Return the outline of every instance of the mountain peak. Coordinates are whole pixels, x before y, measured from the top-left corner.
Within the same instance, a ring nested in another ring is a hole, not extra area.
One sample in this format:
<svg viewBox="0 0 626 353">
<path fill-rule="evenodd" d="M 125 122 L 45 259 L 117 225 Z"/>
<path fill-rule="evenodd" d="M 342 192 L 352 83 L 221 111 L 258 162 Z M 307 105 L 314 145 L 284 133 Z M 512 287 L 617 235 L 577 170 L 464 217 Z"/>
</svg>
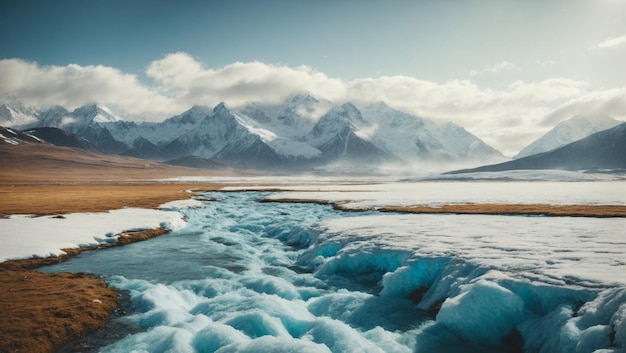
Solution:
<svg viewBox="0 0 626 353">
<path fill-rule="evenodd" d="M 74 116 L 83 120 L 98 123 L 104 123 L 120 121 L 122 120 L 111 112 L 107 107 L 94 103 L 76 108 L 71 114 Z"/>
<path fill-rule="evenodd" d="M 315 104 L 319 102 L 319 100 L 310 94 L 305 92 L 301 93 L 296 93 L 291 95 L 286 99 L 286 103 L 290 105 L 297 106 L 303 105 L 308 106 Z"/>
<path fill-rule="evenodd" d="M 170 118 L 166 120 L 174 124 L 191 125 L 195 125 L 203 119 L 211 114 L 211 109 L 205 106 L 201 106 L 195 105 L 186 111 L 180 114 Z"/>
<path fill-rule="evenodd" d="M 342 116 L 346 118 L 352 123 L 366 123 L 366 121 L 363 117 L 361 112 L 354 104 L 350 103 L 344 103 L 344 104 L 339 107 L 339 108 L 342 112 L 338 113 Z"/>
<path fill-rule="evenodd" d="M 232 111 L 230 107 L 224 102 L 220 102 L 219 104 L 214 107 L 213 112 L 214 114 L 223 113 L 232 113 Z"/>
<path fill-rule="evenodd" d="M 309 134 L 309 139 L 315 139 L 326 136 L 343 135 L 358 130 L 355 122 L 365 122 L 359 110 L 350 102 L 338 107 L 334 107 L 323 116 L 320 119 L 315 125 Z"/>
</svg>

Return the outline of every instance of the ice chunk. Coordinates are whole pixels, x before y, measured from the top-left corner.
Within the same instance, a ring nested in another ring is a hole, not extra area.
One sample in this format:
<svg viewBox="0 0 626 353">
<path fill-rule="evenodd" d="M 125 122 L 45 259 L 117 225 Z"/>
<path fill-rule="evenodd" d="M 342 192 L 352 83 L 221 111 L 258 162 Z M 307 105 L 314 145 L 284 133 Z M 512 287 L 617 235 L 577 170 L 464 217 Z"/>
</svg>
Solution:
<svg viewBox="0 0 626 353">
<path fill-rule="evenodd" d="M 611 345 L 610 338 L 611 328 L 606 325 L 597 325 L 588 328 L 581 332 L 580 339 L 576 346 L 576 352 L 593 352 L 597 350 Z"/>
<path fill-rule="evenodd" d="M 406 266 L 402 266 L 395 271 L 386 273 L 382 279 L 383 289 L 380 295 L 393 296 L 406 296 L 411 292 L 417 289 L 431 287 L 437 278 L 439 278 L 443 270 L 450 262 L 450 258 L 427 258 L 412 261 Z"/>
<path fill-rule="evenodd" d="M 495 283 L 484 280 L 480 280 L 474 283 L 464 286 L 463 291 L 457 296 L 447 299 L 443 304 L 437 316 L 437 321 L 443 324 L 462 339 L 473 342 L 481 342 L 491 344 L 500 344 L 503 338 L 510 333 L 523 318 L 524 303 L 519 296 Z"/>
</svg>

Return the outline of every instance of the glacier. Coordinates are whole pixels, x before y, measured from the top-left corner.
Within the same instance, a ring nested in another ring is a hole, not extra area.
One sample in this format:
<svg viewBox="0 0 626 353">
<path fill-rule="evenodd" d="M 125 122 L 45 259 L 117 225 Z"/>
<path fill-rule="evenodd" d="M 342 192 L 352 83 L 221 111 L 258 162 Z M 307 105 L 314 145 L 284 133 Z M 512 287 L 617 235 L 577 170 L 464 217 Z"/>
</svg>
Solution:
<svg viewBox="0 0 626 353">
<path fill-rule="evenodd" d="M 615 219 L 458 215 L 407 215 L 336 211 L 331 205 L 290 203 L 262 203 L 258 201 L 282 194 L 265 192 L 215 192 L 204 195 L 203 207 L 177 209 L 187 216 L 187 227 L 147 242 L 95 252 L 84 253 L 67 262 L 47 267 L 43 271 L 91 272 L 105 277 L 111 285 L 130 293 L 136 312 L 120 319 L 140 330 L 100 349 L 104 352 L 375 352 L 626 352 L 626 264 L 623 260 L 626 244 L 623 236 L 626 220 Z M 561 187 L 572 191 L 581 186 L 576 183 L 562 183 Z M 542 190 L 538 183 L 528 187 Z"/>
</svg>

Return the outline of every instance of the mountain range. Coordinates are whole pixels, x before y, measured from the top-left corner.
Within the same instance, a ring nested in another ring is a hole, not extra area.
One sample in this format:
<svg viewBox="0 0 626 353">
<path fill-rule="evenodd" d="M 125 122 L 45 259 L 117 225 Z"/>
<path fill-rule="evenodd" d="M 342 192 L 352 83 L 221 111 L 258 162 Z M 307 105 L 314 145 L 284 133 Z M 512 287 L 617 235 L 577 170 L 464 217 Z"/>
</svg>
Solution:
<svg viewBox="0 0 626 353">
<path fill-rule="evenodd" d="M 213 108 L 197 106 L 161 122 L 146 122 L 138 123 L 122 119 L 104 106 L 92 104 L 69 111 L 59 105 L 40 110 L 20 104 L 4 104 L 0 106 L 0 125 L 21 129 L 29 129 L 45 127 L 62 129 L 87 141 L 103 152 L 163 161 L 193 156 L 216 160 L 223 160 L 243 167 L 278 170 L 305 170 L 337 163 L 345 165 L 406 164 L 421 162 L 460 162 L 477 165 L 505 160 L 502 154 L 455 123 L 438 124 L 431 120 L 408 114 L 379 103 L 359 108 L 350 102 L 337 106 L 307 94 L 298 94 L 278 104 L 264 104 L 256 103 L 234 108 L 222 103 Z"/>
<path fill-rule="evenodd" d="M 158 123 L 150 122 L 137 123 L 123 119 L 104 106 L 92 104 L 69 111 L 59 105 L 41 109 L 17 103 L 0 105 L 0 125 L 25 130 L 29 136 L 59 145 L 201 168 L 235 168 L 239 166 L 248 168 L 291 171 L 338 168 L 369 170 L 375 166 L 406 166 L 430 163 L 456 163 L 470 166 L 497 163 L 463 171 L 489 171 L 519 169 L 581 169 L 624 168 L 623 133 L 599 134 L 604 139 L 590 138 L 595 133 L 610 131 L 622 123 L 607 116 L 575 116 L 558 124 L 544 135 L 526 147 L 511 161 L 460 126 L 453 123 L 441 124 L 394 109 L 382 102 L 361 107 L 348 103 L 339 106 L 306 94 L 298 94 L 278 104 L 251 103 L 234 109 L 222 102 L 213 108 L 198 106 Z"/>
</svg>

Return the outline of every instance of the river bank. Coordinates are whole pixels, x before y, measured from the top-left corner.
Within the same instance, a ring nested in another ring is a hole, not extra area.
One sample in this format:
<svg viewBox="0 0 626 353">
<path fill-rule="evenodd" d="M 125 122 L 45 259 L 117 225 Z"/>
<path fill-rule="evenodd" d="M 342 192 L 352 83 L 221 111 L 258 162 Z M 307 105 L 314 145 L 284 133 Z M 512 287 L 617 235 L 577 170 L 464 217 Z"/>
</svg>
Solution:
<svg viewBox="0 0 626 353">
<path fill-rule="evenodd" d="M 84 251 L 123 245 L 152 238 L 167 233 L 166 229 L 158 228 L 136 232 L 126 232 L 118 237 L 118 241 L 87 248 L 75 248 L 63 249 L 65 254 L 59 256 L 5 261 L 0 264 L 0 310 L 3 314 L 0 318 L 0 346 L 3 352 L 53 352 L 65 343 L 102 328 L 119 304 L 118 292 L 103 280 L 87 274 L 57 274 L 41 273 L 35 269 L 39 267 L 64 261 Z M 96 183 L 63 185 L 45 184 L 23 185 L 0 185 L 0 194 L 3 200 L 0 206 L 0 215 L 29 214 L 38 216 L 66 214 L 84 212 L 104 212 L 125 207 L 155 208 L 167 202 L 191 198 L 191 189 L 210 190 L 220 187 L 213 184 L 119 183 L 110 184 Z"/>
</svg>

